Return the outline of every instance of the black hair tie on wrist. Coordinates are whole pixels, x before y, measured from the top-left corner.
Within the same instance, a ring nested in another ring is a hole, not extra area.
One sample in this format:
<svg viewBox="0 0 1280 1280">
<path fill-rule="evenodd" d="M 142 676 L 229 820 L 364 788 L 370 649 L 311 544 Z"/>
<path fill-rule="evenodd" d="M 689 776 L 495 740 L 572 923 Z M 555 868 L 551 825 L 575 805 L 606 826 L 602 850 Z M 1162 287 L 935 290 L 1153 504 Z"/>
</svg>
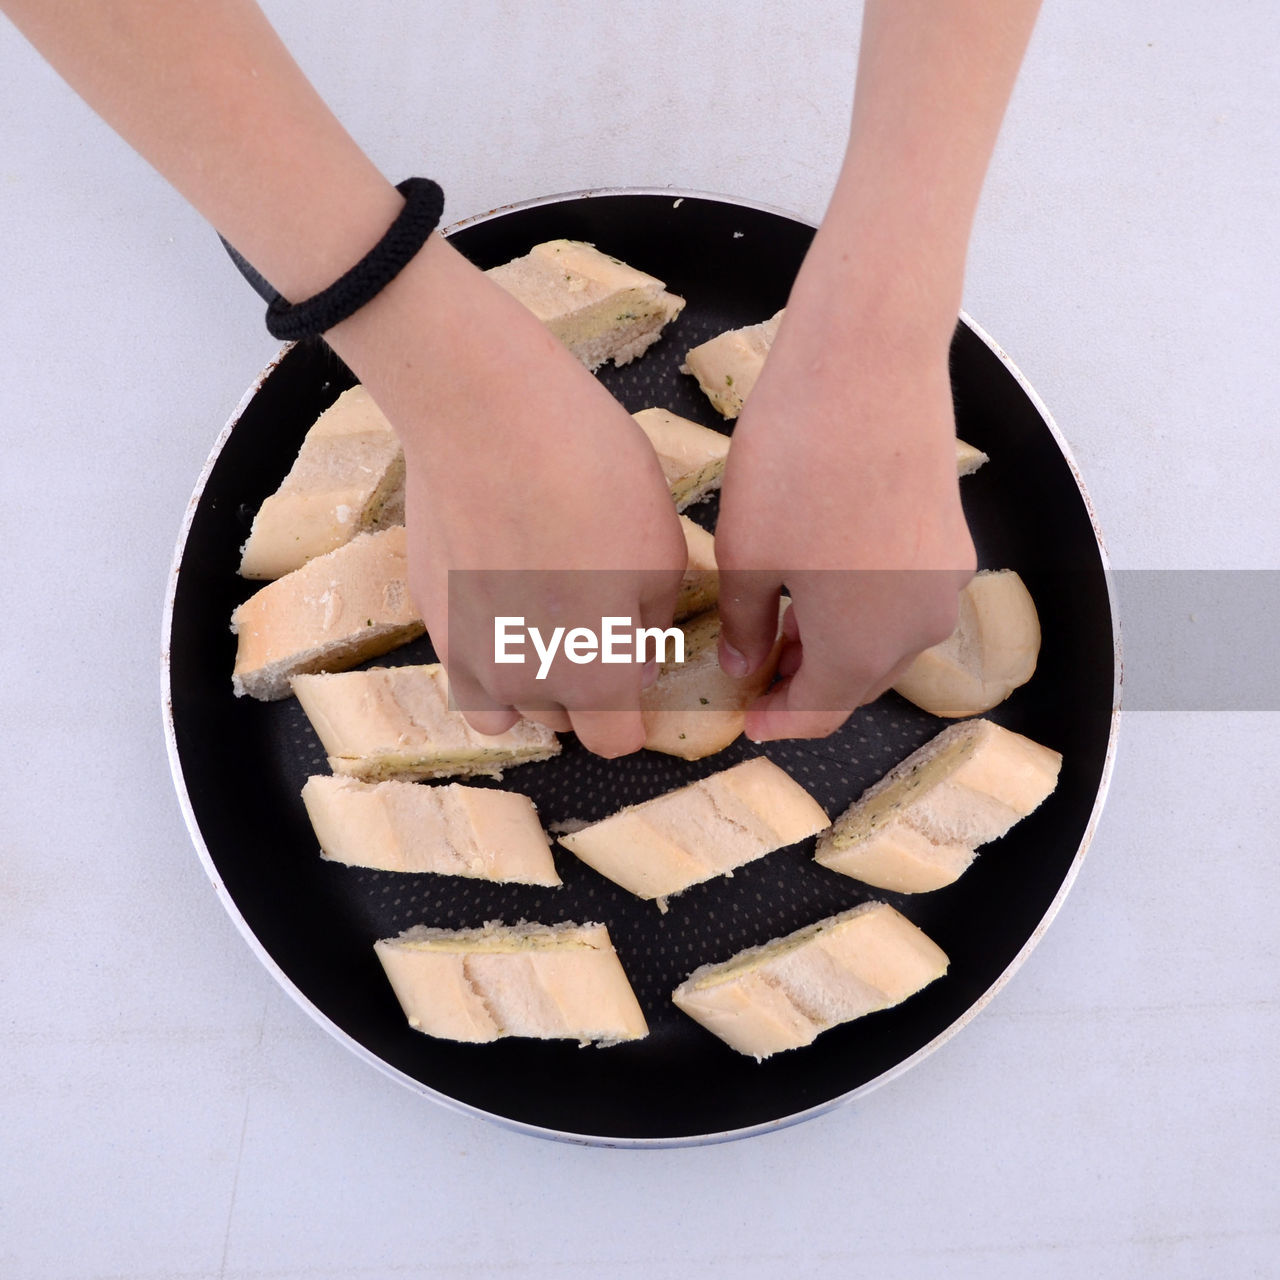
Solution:
<svg viewBox="0 0 1280 1280">
<path fill-rule="evenodd" d="M 266 326 L 272 336 L 284 341 L 297 341 L 326 332 L 362 308 L 401 272 L 439 224 L 445 200 L 440 186 L 430 179 L 414 177 L 397 184 L 396 188 L 405 198 L 405 204 L 383 237 L 358 263 L 327 288 L 297 304 L 290 304 L 223 238 L 223 245 L 242 274 L 267 303 Z"/>
</svg>

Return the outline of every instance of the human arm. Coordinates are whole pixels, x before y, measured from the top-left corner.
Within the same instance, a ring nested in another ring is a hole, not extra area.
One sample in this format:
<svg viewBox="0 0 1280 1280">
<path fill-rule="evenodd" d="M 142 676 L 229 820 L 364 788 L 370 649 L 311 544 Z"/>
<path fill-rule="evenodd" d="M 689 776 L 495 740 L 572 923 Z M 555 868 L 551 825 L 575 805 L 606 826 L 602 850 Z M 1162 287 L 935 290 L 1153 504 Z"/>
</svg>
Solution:
<svg viewBox="0 0 1280 1280">
<path fill-rule="evenodd" d="M 748 715 L 747 732 L 755 738 L 826 735 L 856 706 L 879 696 L 914 653 L 949 635 L 956 617 L 957 593 L 976 565 L 960 502 L 953 455 L 954 422 L 946 357 L 959 309 L 969 235 L 987 167 L 1038 7 L 1038 0 L 867 0 L 849 145 L 829 208 L 801 269 L 768 361 L 738 421 L 725 477 L 716 547 L 721 570 L 722 662 L 731 673 L 757 666 L 773 643 L 778 586 L 784 581 L 793 595 L 783 681 L 759 699 Z"/>
<path fill-rule="evenodd" d="M 650 623 L 669 610 L 686 552 L 659 466 L 639 427 L 534 319 L 435 235 L 378 298 L 326 336 L 392 420 L 405 446 L 408 473 L 411 590 L 477 728 L 496 733 L 534 690 L 531 667 L 498 672 L 448 651 L 446 576 L 450 568 L 610 568 L 610 598 L 587 599 L 587 582 L 562 607 L 566 613 L 628 613 Z M 318 98 L 256 5 L 243 0 L 5 0 L 1 8 L 96 111 L 162 173 L 287 299 L 300 300 L 332 282 L 378 241 L 403 201 Z M 639 746 L 638 669 L 611 666 L 600 689 L 585 670 L 571 669 L 545 692 L 574 710 L 544 715 L 562 729 L 573 723 L 590 747 L 611 754 Z"/>
</svg>

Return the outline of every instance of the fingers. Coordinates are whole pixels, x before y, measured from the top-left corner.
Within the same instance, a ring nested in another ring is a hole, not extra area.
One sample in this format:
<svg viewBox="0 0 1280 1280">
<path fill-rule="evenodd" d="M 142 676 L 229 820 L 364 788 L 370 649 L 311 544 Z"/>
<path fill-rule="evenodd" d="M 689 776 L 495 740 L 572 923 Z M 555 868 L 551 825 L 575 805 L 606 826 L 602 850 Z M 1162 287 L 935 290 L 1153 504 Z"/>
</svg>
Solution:
<svg viewBox="0 0 1280 1280">
<path fill-rule="evenodd" d="M 814 738 L 828 736 L 840 728 L 856 708 L 873 702 L 889 689 L 910 664 L 914 655 L 903 658 L 882 675 L 835 682 L 823 681 L 811 661 L 806 669 L 803 644 L 797 641 L 785 641 L 777 670 L 781 680 L 757 699 L 747 714 L 744 730 L 747 737 L 757 742 L 783 738 Z"/>
<path fill-rule="evenodd" d="M 625 710 L 609 709 L 609 704 L 617 699 L 589 699 L 572 709 L 542 701 L 529 705 L 513 706 L 486 692 L 470 672 L 451 672 L 450 684 L 458 710 L 476 732 L 492 736 L 503 733 L 522 719 L 538 723 L 557 733 L 574 732 L 590 752 L 611 759 L 639 750 L 644 744 L 645 732 L 638 706 Z"/>
<path fill-rule="evenodd" d="M 472 709 L 462 713 L 477 733 L 494 736 L 504 733 L 520 721 L 520 716 L 514 708 L 495 708 L 491 710 Z"/>
<path fill-rule="evenodd" d="M 531 689 L 517 677 L 502 671 L 486 691 L 471 673 L 462 674 L 459 701 L 469 722 L 481 733 L 501 732 L 521 718 L 540 724 L 558 733 L 574 732 L 584 748 L 609 759 L 634 752 L 644 745 L 645 732 L 638 704 L 646 666 L 630 666 L 554 669 L 545 688 Z"/>
<path fill-rule="evenodd" d="M 631 753 L 643 745 L 645 734 L 640 708 L 640 693 L 658 677 L 653 636 L 645 636 L 645 662 L 636 662 L 641 646 L 641 630 L 668 631 L 683 570 L 678 562 L 669 569 L 649 569 L 607 576 L 572 571 L 533 574 L 525 578 L 508 573 L 452 575 L 447 615 L 451 654 L 458 660 L 450 671 L 457 705 L 474 729 L 490 735 L 505 731 L 523 717 L 559 733 L 575 732 L 586 749 L 609 758 Z M 684 542 L 672 513 L 673 532 L 683 554 Z M 508 625 L 500 636 L 494 629 L 499 616 Z M 655 652 L 671 654 L 669 639 Z"/>
<path fill-rule="evenodd" d="M 580 741 L 589 751 L 606 758 L 614 758 L 633 753 L 644 747 L 645 733 L 640 710 L 610 711 L 579 709 L 571 712 L 572 726 Z"/>
<path fill-rule="evenodd" d="M 781 649 L 777 669 L 777 675 L 780 679 L 784 679 L 795 674 L 800 667 L 803 660 L 803 644 L 798 640 L 784 638 Z"/>
<path fill-rule="evenodd" d="M 603 699 L 596 706 L 593 699 L 571 711 L 563 706 L 545 701 L 514 706 L 487 692 L 469 671 L 454 671 L 449 678 L 456 707 L 476 732 L 492 736 L 501 734 L 523 719 L 540 724 L 557 733 L 574 732 L 585 747 L 595 754 L 610 758 L 632 753 L 644 745 L 645 733 L 638 707 L 626 710 L 606 709 L 618 699 Z"/>
<path fill-rule="evenodd" d="M 565 674 L 565 679 L 557 689 L 573 731 L 586 749 L 603 757 L 612 758 L 633 753 L 644 745 L 645 732 L 640 709 L 640 697 L 644 667 L 633 663 L 606 666 L 583 666 Z"/>
<path fill-rule="evenodd" d="M 519 721 L 520 713 L 513 707 L 497 699 L 487 692 L 472 672 L 455 665 L 454 669 L 448 669 L 450 696 L 456 708 L 476 732 L 492 736 L 503 733 Z"/>
<path fill-rule="evenodd" d="M 827 684 L 815 676 L 812 663 L 805 667 L 802 643 L 785 643 L 778 670 L 782 680 L 758 698 L 747 714 L 744 730 L 748 738 L 758 742 L 782 738 L 809 738 L 826 737 L 840 728 L 855 708 L 872 703 L 889 689 L 912 662 L 914 654 L 903 658 L 882 675 L 868 679 L 859 692 L 853 692 L 858 682 Z"/>
<path fill-rule="evenodd" d="M 474 657 L 477 646 L 455 645 L 459 661 L 450 673 L 455 704 L 475 730 L 492 735 L 505 731 L 523 717 L 559 733 L 575 732 L 588 750 L 608 758 L 630 753 L 642 747 L 646 735 L 640 710 L 641 691 L 657 678 L 659 664 L 651 659 L 640 664 L 634 660 L 641 646 L 638 631 L 630 644 L 624 632 L 609 631 L 607 644 L 597 639 L 597 646 L 618 655 L 603 663 L 589 651 L 585 657 L 571 655 L 567 644 L 555 651 L 545 637 L 540 638 L 539 665 L 530 661 L 477 666 L 473 661 L 464 667 L 460 657 L 467 652 Z M 670 600 L 646 607 L 636 602 L 629 613 L 620 607 L 606 618 L 641 617 L 641 621 L 660 631 L 671 626 Z M 650 655 L 656 652 L 651 637 L 644 650 Z M 556 642 L 559 646 L 564 625 L 557 627 Z M 668 641 L 664 652 L 672 652 Z"/>
<path fill-rule="evenodd" d="M 720 574 L 719 607 L 720 621 L 719 658 L 722 669 L 731 677 L 746 676 L 759 667 L 772 650 L 777 634 L 780 581 L 773 573 L 754 570 L 722 570 Z"/>
<path fill-rule="evenodd" d="M 841 726 L 855 708 L 872 702 L 893 685 L 922 649 L 944 640 L 954 627 L 956 608 L 955 584 L 964 575 L 872 573 L 847 582 L 842 579 L 800 579 L 796 598 L 783 620 L 783 647 L 777 671 L 782 679 L 757 699 L 746 715 L 745 733 L 755 741 L 826 736 Z"/>
<path fill-rule="evenodd" d="M 788 738 L 816 738 L 829 736 L 846 721 L 857 703 L 849 703 L 847 694 L 840 690 L 830 688 L 824 693 L 815 692 L 816 680 L 810 673 L 806 679 L 806 665 L 803 661 L 795 673 L 788 676 L 760 697 L 747 712 L 744 730 L 747 738 L 759 742 Z"/>
</svg>

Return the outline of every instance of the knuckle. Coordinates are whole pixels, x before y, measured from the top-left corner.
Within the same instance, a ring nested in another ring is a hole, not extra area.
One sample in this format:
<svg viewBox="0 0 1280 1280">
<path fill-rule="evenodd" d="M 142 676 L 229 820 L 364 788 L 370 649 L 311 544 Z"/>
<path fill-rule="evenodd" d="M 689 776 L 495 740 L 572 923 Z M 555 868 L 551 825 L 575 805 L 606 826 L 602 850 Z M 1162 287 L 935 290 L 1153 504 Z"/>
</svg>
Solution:
<svg viewBox="0 0 1280 1280">
<path fill-rule="evenodd" d="M 485 693 L 500 704 L 516 706 L 526 701 L 537 701 L 537 697 L 530 697 L 531 692 L 528 679 L 521 673 L 508 670 L 492 669 L 484 673 L 481 683 Z"/>
</svg>

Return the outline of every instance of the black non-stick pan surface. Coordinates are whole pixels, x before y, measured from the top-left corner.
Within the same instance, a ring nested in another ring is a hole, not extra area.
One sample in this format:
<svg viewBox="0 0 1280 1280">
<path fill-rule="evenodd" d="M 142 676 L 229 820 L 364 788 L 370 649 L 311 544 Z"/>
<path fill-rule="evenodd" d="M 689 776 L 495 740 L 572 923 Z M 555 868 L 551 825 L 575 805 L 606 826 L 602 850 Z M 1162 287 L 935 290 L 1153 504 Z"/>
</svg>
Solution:
<svg viewBox="0 0 1280 1280">
<path fill-rule="evenodd" d="M 757 1132 L 815 1113 L 895 1073 L 966 1020 L 1030 947 L 1059 903 L 1089 839 L 1109 774 L 1118 670 L 1110 597 L 1099 542 L 1079 481 L 1046 419 L 1007 361 L 968 325 L 959 326 L 951 352 L 958 432 L 992 459 L 961 486 L 982 567 L 1018 569 L 1038 604 L 1044 637 L 1038 672 L 991 717 L 1064 753 L 1058 790 L 1029 818 L 987 848 L 956 885 L 921 896 L 874 891 L 814 864 L 812 839 L 677 896 L 665 916 L 554 846 L 563 887 L 550 889 L 359 869 L 322 861 L 298 793 L 309 773 L 327 771 L 324 754 L 296 700 L 268 704 L 232 697 L 230 613 L 255 587 L 236 576 L 239 552 L 257 507 L 286 474 L 307 429 L 353 378 L 320 343 L 289 347 L 264 376 L 214 450 L 177 551 L 168 635 L 166 709 L 175 779 L 197 847 L 230 913 L 264 961 L 303 1006 L 358 1053 L 436 1099 L 548 1136 L 621 1145 L 708 1141 Z M 813 229 L 793 217 L 728 201 L 668 192 L 576 194 L 497 211 L 453 230 L 452 243 L 485 269 L 557 236 L 583 239 L 662 279 L 689 302 L 681 317 L 642 359 L 600 375 L 628 410 L 658 405 L 722 430 L 727 428 L 679 365 L 688 348 L 727 328 L 763 320 L 783 305 Z M 642 1041 L 605 1049 L 516 1039 L 477 1046 L 434 1040 L 409 1029 L 373 952 L 373 942 L 417 923 L 462 928 L 490 920 L 605 921 L 652 1030 Z M 871 898 L 887 900 L 918 924 L 951 958 L 947 975 L 901 1005 L 826 1032 L 811 1046 L 759 1063 L 735 1053 L 672 1006 L 669 993 L 691 970 Z M 560 758 L 508 771 L 503 784 L 532 796 L 545 823 L 597 818 L 763 752 L 806 787 L 833 817 L 943 724 L 890 693 L 858 713 L 831 739 L 756 745 L 742 739 L 720 755 L 693 764 L 648 752 L 610 762 L 590 755 L 569 735 Z M 425 639 L 376 661 L 388 664 L 434 660 Z M 714 501 L 689 512 L 713 529 Z"/>
</svg>

